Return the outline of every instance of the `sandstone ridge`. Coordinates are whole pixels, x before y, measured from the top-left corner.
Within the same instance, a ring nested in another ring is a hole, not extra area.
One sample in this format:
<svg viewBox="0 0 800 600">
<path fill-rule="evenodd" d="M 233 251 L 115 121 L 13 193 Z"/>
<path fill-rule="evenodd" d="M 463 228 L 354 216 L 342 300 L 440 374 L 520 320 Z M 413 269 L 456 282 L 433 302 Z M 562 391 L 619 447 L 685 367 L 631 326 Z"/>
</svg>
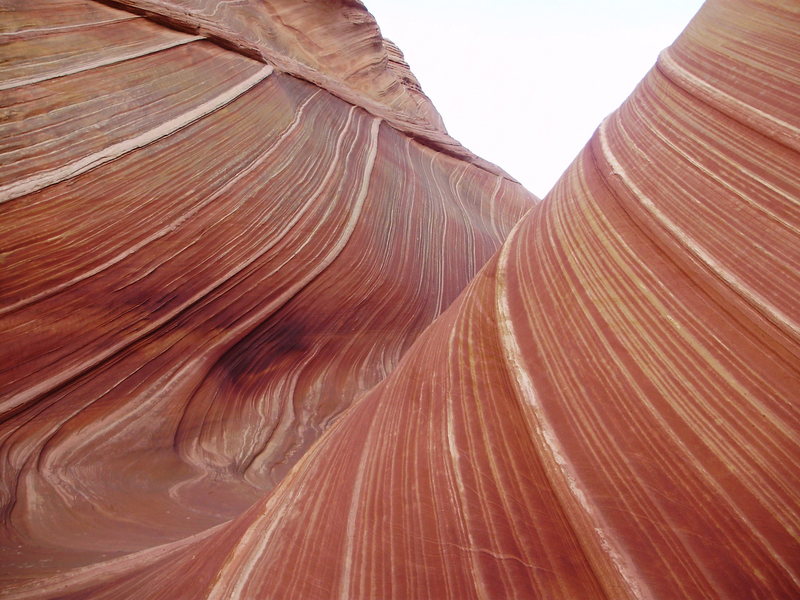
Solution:
<svg viewBox="0 0 800 600">
<path fill-rule="evenodd" d="M 426 599 L 663 599 L 792 598 L 800 595 L 800 470 L 798 394 L 800 382 L 800 11 L 794 2 L 709 0 L 619 109 L 607 118 L 542 202 L 453 142 L 397 51 L 359 1 L 271 2 L 13 0 L 0 22 L 0 41 L 8 60 L 0 63 L 0 516 L 0 598 Z"/>
</svg>

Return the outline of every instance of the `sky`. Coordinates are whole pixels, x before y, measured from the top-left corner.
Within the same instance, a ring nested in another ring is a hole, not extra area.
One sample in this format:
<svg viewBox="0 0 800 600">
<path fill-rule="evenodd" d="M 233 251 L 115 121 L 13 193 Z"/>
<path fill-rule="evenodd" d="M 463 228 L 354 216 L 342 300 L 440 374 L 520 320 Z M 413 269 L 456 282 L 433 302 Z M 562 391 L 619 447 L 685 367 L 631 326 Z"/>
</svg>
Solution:
<svg viewBox="0 0 800 600">
<path fill-rule="evenodd" d="M 588 140 L 602 119 L 618 107 L 653 65 L 659 53 L 677 37 L 702 4 L 702 0 L 491 0 L 363 0 L 381 28 L 382 34 L 398 45 L 424 90 L 439 111 L 450 134 L 476 154 L 500 166 L 537 196 L 543 197 Z"/>
</svg>

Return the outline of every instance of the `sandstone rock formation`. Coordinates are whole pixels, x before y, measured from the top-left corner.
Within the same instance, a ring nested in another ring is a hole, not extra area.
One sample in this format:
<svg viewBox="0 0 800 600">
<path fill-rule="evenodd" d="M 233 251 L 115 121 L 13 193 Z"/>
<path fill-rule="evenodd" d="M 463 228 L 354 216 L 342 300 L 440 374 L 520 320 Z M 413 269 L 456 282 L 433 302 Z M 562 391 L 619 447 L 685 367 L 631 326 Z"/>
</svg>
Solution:
<svg viewBox="0 0 800 600">
<path fill-rule="evenodd" d="M 608 118 L 541 204 L 499 169 L 475 157 L 450 138 L 393 45 L 381 39 L 374 21 L 359 2 L 126 0 L 109 5 L 84 0 L 14 1 L 2 22 L 0 157 L 0 505 L 2 512 L 0 598 L 792 598 L 800 594 L 798 399 L 800 387 L 800 153 L 800 10 L 794 2 L 710 0 L 618 111 Z"/>
</svg>

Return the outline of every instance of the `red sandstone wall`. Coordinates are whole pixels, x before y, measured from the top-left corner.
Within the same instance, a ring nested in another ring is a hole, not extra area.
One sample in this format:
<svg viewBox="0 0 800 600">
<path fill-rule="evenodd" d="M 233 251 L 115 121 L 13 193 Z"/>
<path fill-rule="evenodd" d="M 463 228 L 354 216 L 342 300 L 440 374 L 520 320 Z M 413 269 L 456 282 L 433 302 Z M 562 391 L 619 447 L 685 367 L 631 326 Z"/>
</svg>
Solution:
<svg viewBox="0 0 800 600">
<path fill-rule="evenodd" d="M 520 186 L 465 154 L 459 158 L 403 125 L 393 114 L 417 115 L 401 94 L 378 111 L 363 80 L 330 91 L 321 82 L 199 38 L 103 5 L 64 1 L 40 10 L 21 2 L 4 22 L 3 107 L 0 177 L 0 353 L 3 598 L 791 598 L 798 595 L 798 470 L 800 151 L 800 14 L 794 2 L 710 1 L 619 110 L 607 118 L 555 187 L 502 241 L 533 200 Z M 258 17 L 283 32 L 258 42 L 336 80 L 345 63 L 292 46 L 314 6 L 272 2 Z M 236 4 L 196 14 L 237 32 Z M 335 46 L 341 23 L 330 31 L 308 30 L 318 47 Z"/>
</svg>

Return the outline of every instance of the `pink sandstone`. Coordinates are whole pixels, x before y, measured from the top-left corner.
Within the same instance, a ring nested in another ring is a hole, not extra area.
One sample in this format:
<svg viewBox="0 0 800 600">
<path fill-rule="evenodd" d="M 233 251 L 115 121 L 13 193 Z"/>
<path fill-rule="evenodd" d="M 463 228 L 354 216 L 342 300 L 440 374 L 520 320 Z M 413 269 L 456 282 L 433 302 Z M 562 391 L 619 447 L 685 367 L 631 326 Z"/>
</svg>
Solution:
<svg viewBox="0 0 800 600">
<path fill-rule="evenodd" d="M 0 104 L 0 516 L 0 598 L 432 599 L 505 598 L 792 598 L 800 595 L 798 396 L 800 386 L 800 10 L 793 1 L 710 0 L 622 106 L 604 121 L 543 202 L 452 139 L 396 49 L 357 0 L 324 2 L 13 0 L 0 22 Z"/>
</svg>

